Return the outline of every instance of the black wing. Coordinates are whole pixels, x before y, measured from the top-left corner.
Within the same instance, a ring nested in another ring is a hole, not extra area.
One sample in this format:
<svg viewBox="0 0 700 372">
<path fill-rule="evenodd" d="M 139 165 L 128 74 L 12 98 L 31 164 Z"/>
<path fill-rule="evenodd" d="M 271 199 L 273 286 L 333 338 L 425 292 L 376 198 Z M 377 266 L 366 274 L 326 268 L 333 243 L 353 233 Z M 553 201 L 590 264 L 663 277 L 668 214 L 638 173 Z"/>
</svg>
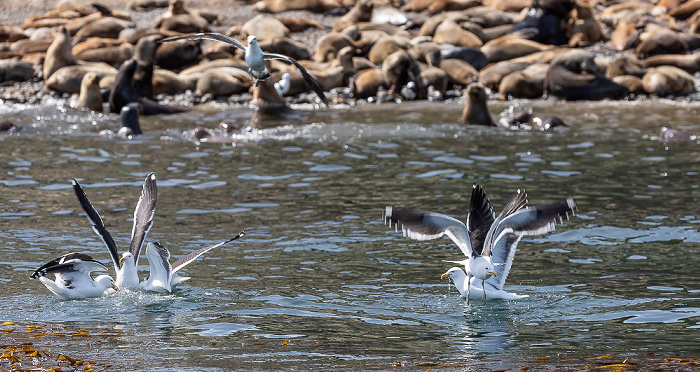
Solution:
<svg viewBox="0 0 700 372">
<path fill-rule="evenodd" d="M 108 270 L 105 266 L 88 255 L 86 254 L 73 252 L 52 260 L 38 268 L 30 277 L 33 279 L 53 273 L 63 273 L 79 271 L 78 265 L 85 263 L 90 265 L 89 269 L 100 270 Z"/>
<path fill-rule="evenodd" d="M 116 269 L 120 269 L 121 268 L 119 255 L 114 241 L 110 233 L 105 227 L 103 222 L 99 214 L 87 197 L 83 189 L 76 179 L 72 179 L 73 188 L 78 199 L 88 219 L 92 225 L 93 230 L 103 241 L 107 247 Z"/>
<path fill-rule="evenodd" d="M 142 192 L 134 212 L 134 218 L 131 239 L 131 243 L 129 251 L 134 257 L 134 261 L 138 266 L 138 260 L 140 253 L 142 244 L 152 226 L 156 203 L 157 193 L 156 182 L 154 173 L 150 173 L 145 179 Z"/>
<path fill-rule="evenodd" d="M 471 246 L 476 256 L 481 256 L 486 236 L 494 221 L 494 217 L 493 208 L 482 187 L 478 184 L 473 185 L 469 212 L 467 216 L 467 226 L 471 242 Z"/>
<path fill-rule="evenodd" d="M 172 263 L 172 273 L 174 273 L 196 259 L 197 258 L 208 251 L 223 245 L 235 240 L 245 235 L 245 231 L 243 231 L 234 237 L 225 241 L 206 247 L 200 249 L 192 252 L 184 256 Z"/>
</svg>

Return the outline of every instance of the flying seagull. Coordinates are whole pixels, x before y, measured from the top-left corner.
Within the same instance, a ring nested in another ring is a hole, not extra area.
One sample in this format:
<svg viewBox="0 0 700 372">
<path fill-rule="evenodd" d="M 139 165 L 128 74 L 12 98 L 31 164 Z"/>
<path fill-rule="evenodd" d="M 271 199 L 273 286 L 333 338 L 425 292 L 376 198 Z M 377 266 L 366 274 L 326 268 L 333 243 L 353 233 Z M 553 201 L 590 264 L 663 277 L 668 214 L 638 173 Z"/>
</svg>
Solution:
<svg viewBox="0 0 700 372">
<path fill-rule="evenodd" d="M 90 202 L 77 180 L 72 179 L 73 188 L 83 209 L 95 232 L 103 241 L 108 249 L 116 271 L 116 285 L 122 289 L 134 289 L 139 287 L 139 279 L 137 273 L 137 266 L 142 244 L 153 223 L 157 193 L 155 175 L 151 172 L 145 179 L 141 196 L 134 211 L 134 218 L 129 251 L 123 253 L 120 258 L 114 241 L 97 211 Z"/>
<path fill-rule="evenodd" d="M 171 37 L 161 40 L 160 43 L 178 40 L 189 39 L 206 39 L 224 42 L 234 46 L 244 52 L 244 59 L 249 68 L 249 72 L 256 87 L 260 80 L 268 79 L 271 75 L 264 61 L 265 60 L 280 60 L 295 66 L 326 106 L 328 106 L 328 102 L 321 86 L 297 61 L 292 58 L 285 55 L 274 53 L 267 53 L 263 52 L 258 43 L 257 39 L 253 34 L 247 37 L 248 47 L 245 46 L 237 40 L 222 34 L 216 33 L 198 33 L 190 35 Z"/>
<path fill-rule="evenodd" d="M 53 260 L 43 265 L 34 272 L 30 277 L 32 280 L 38 278 L 50 291 L 59 297 L 66 300 L 99 297 L 113 290 L 118 290 L 118 287 L 114 285 L 113 280 L 109 275 L 104 274 L 93 278 L 90 274 L 95 271 L 107 271 L 107 267 L 95 260 L 90 255 L 79 253 L 70 253 Z M 51 274 L 55 274 L 55 280 L 51 280 L 45 276 Z"/>
<path fill-rule="evenodd" d="M 177 271 L 193 261 L 206 252 L 235 240 L 245 235 L 245 232 L 241 232 L 236 236 L 227 240 L 192 252 L 186 255 L 172 263 L 169 262 L 170 256 L 170 252 L 158 242 L 148 242 L 145 253 L 148 259 L 150 268 L 150 273 L 148 277 L 139 284 L 145 290 L 160 292 L 171 292 L 172 288 L 178 284 L 190 278 L 177 275 Z"/>
<path fill-rule="evenodd" d="M 553 230 L 557 222 L 561 222 L 577 208 L 572 198 L 565 201 L 526 208 L 527 196 L 524 190 L 518 190 L 498 217 L 494 218 L 492 206 L 481 186 L 476 184 L 473 186 L 469 212 L 466 224 L 452 217 L 436 213 L 386 207 L 384 217 L 386 223 L 402 230 L 404 236 L 418 240 L 431 240 L 447 235 L 461 250 L 467 258 L 454 263 L 464 264 L 465 270 L 455 266 L 440 277 L 444 279 L 451 278 L 462 295 L 469 301 L 472 285 L 481 292 L 483 302 L 488 298 L 514 299 L 525 297 L 505 292 L 503 287 L 509 273 L 518 243 L 523 236 L 541 234 Z"/>
</svg>

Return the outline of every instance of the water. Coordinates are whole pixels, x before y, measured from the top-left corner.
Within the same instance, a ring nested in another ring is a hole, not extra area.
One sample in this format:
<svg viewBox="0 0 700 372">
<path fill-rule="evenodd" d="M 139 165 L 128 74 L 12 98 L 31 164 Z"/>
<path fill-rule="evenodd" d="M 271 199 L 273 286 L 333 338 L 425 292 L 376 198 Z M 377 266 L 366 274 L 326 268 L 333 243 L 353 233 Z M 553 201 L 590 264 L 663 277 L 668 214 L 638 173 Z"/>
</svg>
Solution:
<svg viewBox="0 0 700 372">
<path fill-rule="evenodd" d="M 217 107 L 178 116 L 141 118 L 146 135 L 133 141 L 96 134 L 102 129 L 116 129 L 118 117 L 82 113 L 59 107 L 2 106 L 3 115 L 26 128 L 19 136 L 0 136 L 1 191 L 0 208 L 0 265 L 1 321 L 90 332 L 93 342 L 80 337 L 36 337 L 33 342 L 79 357 L 113 364 L 117 370 L 192 371 L 295 369 L 426 369 L 441 366 L 488 369 L 594 363 L 589 358 L 611 355 L 638 361 L 678 355 L 700 357 L 697 333 L 700 326 L 700 279 L 697 274 L 699 171 L 700 146 L 693 144 L 664 144 L 657 139 L 662 124 L 697 134 L 698 104 L 666 101 L 578 103 L 516 101 L 491 103 L 494 116 L 514 105 L 557 114 L 572 127 L 552 133 L 528 133 L 456 125 L 463 102 L 372 105 L 306 113 L 305 123 L 292 125 L 269 122 L 237 137 L 237 144 L 197 144 L 181 133 L 197 125 L 244 124 L 252 117 L 248 108 Z M 531 205 L 575 198 L 579 213 L 548 235 L 523 238 L 505 289 L 530 296 L 521 300 L 466 303 L 440 276 L 461 253 L 448 238 L 423 242 L 408 240 L 381 223 L 384 205 L 419 208 L 465 218 L 472 183 L 481 183 L 498 211 L 518 187 L 527 189 Z M 155 223 L 147 239 L 161 241 L 177 257 L 245 231 L 247 236 L 206 254 L 183 270 L 191 279 L 169 294 L 123 292 L 99 299 L 61 301 L 28 275 L 40 265 L 71 250 L 87 253 L 109 265 L 109 255 L 84 218 L 70 185 L 70 177 L 79 179 L 123 251 L 128 246 L 132 214 L 144 177 L 156 171 L 159 193 Z M 2 334 L 0 344 L 11 343 L 11 334 Z"/>
</svg>

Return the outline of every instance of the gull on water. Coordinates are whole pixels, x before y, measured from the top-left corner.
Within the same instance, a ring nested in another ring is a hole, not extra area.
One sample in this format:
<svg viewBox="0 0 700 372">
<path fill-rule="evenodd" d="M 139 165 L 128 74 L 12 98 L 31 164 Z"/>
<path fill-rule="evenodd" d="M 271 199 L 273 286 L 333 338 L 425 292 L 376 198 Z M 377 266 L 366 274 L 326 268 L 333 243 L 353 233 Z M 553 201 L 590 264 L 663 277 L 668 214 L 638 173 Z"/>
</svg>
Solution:
<svg viewBox="0 0 700 372">
<path fill-rule="evenodd" d="M 227 240 L 192 252 L 186 255 L 172 263 L 169 262 L 170 256 L 170 251 L 158 242 L 149 242 L 146 247 L 145 254 L 149 261 L 150 271 L 149 276 L 139 284 L 145 290 L 160 292 L 170 292 L 178 284 L 190 278 L 179 276 L 176 272 L 193 261 L 204 253 L 235 240 L 245 235 L 245 232 L 241 232 L 236 236 Z"/>
<path fill-rule="evenodd" d="M 255 36 L 250 34 L 247 38 L 247 47 L 237 40 L 222 34 L 216 33 L 198 33 L 190 35 L 171 37 L 161 40 L 160 43 L 186 39 L 205 39 L 219 41 L 227 43 L 243 51 L 244 53 L 244 58 L 255 86 L 258 85 L 259 80 L 265 80 L 271 76 L 266 64 L 264 60 L 280 60 L 293 65 L 297 68 L 303 77 L 309 84 L 324 104 L 328 105 L 327 99 L 320 84 L 309 74 L 305 68 L 292 58 L 282 54 L 263 52 Z"/>
<path fill-rule="evenodd" d="M 73 252 L 53 260 L 43 265 L 34 272 L 30 277 L 32 280 L 37 278 L 53 293 L 64 300 L 98 297 L 112 292 L 118 290 L 111 277 L 105 274 L 92 278 L 91 273 L 97 271 L 107 271 L 107 267 L 86 254 L 78 253 Z M 51 274 L 55 274 L 55 280 L 51 280 L 45 276 Z"/>
<path fill-rule="evenodd" d="M 573 199 L 549 204 L 527 207 L 527 196 L 524 190 L 517 190 L 498 217 L 494 217 L 493 208 L 482 187 L 476 183 L 473 187 L 469 211 L 466 224 L 452 217 L 437 213 L 394 208 L 387 206 L 384 213 L 385 223 L 402 230 L 404 236 L 417 240 L 432 240 L 446 235 L 457 245 L 466 257 L 466 260 L 452 262 L 461 264 L 466 268 L 453 267 L 440 277 L 444 279 L 451 278 L 462 296 L 468 298 L 481 296 L 484 303 L 486 298 L 517 299 L 525 296 L 504 292 L 503 287 L 509 273 L 518 243 L 523 236 L 541 234 L 552 230 L 577 209 Z"/>
<path fill-rule="evenodd" d="M 97 211 L 91 203 L 77 180 L 72 179 L 73 188 L 83 209 L 95 232 L 103 241 L 108 249 L 116 271 L 116 279 L 115 284 L 121 289 L 134 289 L 139 288 L 139 279 L 137 273 L 137 265 L 142 245 L 153 223 L 157 193 L 155 175 L 151 172 L 145 179 L 141 195 L 134 212 L 133 226 L 129 251 L 123 253 L 120 258 L 114 241 Z"/>
</svg>

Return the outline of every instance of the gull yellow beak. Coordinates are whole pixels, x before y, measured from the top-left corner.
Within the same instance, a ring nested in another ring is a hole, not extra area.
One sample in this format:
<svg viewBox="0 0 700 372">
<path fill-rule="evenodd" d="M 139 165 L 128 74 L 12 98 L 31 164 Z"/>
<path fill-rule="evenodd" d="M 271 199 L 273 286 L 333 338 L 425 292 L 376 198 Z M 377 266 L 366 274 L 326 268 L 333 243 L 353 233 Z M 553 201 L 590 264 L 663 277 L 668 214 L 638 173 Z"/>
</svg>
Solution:
<svg viewBox="0 0 700 372">
<path fill-rule="evenodd" d="M 445 280 L 450 277 L 449 273 L 446 273 L 442 274 L 440 278 L 442 279 L 440 280 Z"/>
<path fill-rule="evenodd" d="M 124 256 L 123 258 L 122 256 L 119 261 L 120 263 L 121 266 L 125 260 Z"/>
<path fill-rule="evenodd" d="M 497 273 L 495 271 L 491 271 L 493 272 L 489 272 L 495 277 L 497 277 Z"/>
</svg>

